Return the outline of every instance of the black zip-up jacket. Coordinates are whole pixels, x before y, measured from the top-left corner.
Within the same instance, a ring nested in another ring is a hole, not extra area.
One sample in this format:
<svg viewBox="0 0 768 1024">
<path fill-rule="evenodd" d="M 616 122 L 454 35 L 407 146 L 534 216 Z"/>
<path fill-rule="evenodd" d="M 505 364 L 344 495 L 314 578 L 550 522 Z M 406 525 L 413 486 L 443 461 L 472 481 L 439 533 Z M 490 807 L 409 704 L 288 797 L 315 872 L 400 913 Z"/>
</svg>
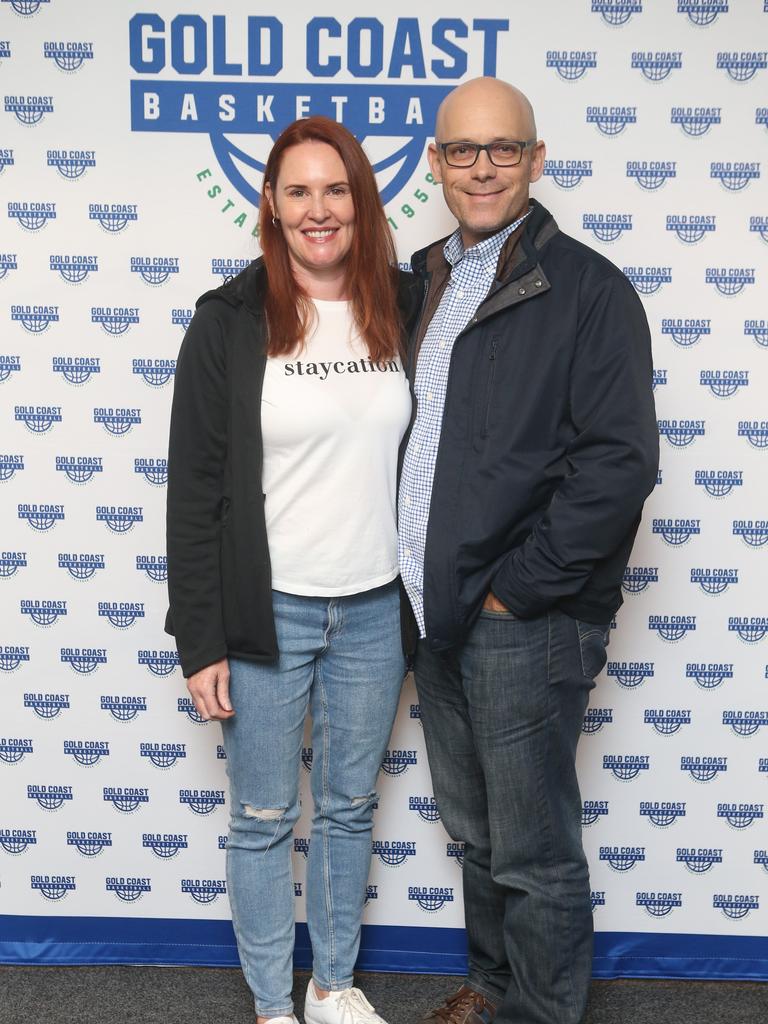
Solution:
<svg viewBox="0 0 768 1024">
<path fill-rule="evenodd" d="M 172 409 L 168 463 L 167 516 L 168 583 L 170 604 L 165 629 L 175 636 L 184 675 L 188 676 L 228 655 L 252 661 L 273 661 L 278 653 L 272 608 L 271 577 L 261 480 L 263 455 L 260 405 L 266 358 L 266 328 L 263 307 L 266 273 L 260 258 L 223 286 L 201 295 L 178 357 Z M 418 304 L 419 286 L 412 275 L 400 272 L 398 300 L 404 325 Z"/>
<path fill-rule="evenodd" d="M 501 273 L 453 347 L 432 494 L 425 549 L 424 598 L 427 640 L 434 651 L 448 649 L 464 639 L 490 590 L 518 617 L 531 618 L 555 608 L 579 620 L 607 624 L 621 604 L 621 579 L 636 535 L 644 500 L 655 484 L 658 464 L 658 435 L 653 396 L 650 334 L 642 304 L 626 277 L 604 257 L 560 231 L 548 210 L 532 200 L 533 211 L 500 261 Z M 431 295 L 430 276 L 448 277 L 441 241 L 413 256 L 413 269 Z M 413 379 L 419 345 L 409 355 L 409 377 Z"/>
</svg>

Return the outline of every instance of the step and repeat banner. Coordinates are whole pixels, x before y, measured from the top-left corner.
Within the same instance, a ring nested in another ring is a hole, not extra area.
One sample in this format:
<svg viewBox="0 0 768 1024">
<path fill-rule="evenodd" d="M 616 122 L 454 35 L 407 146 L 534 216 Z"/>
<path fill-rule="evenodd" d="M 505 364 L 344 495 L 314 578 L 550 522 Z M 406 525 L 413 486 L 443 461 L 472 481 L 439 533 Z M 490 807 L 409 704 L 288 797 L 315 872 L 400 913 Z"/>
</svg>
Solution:
<svg viewBox="0 0 768 1024">
<path fill-rule="evenodd" d="M 256 225 L 264 160 L 277 133 L 294 118 L 320 112 L 342 120 L 361 138 L 374 165 L 401 260 L 453 227 L 425 161 L 437 106 L 454 84 L 483 73 L 509 79 L 530 94 L 548 150 L 545 176 L 533 189 L 566 230 L 621 266 L 643 299 L 652 330 L 663 462 L 624 582 L 625 603 L 614 624 L 607 667 L 594 692 L 579 755 L 596 931 L 595 974 L 768 978 L 768 843 L 768 606 L 764 584 L 768 554 L 768 201 L 765 187 L 768 121 L 768 0 L 486 0 L 470 14 L 459 0 L 444 0 L 437 18 L 395 0 L 386 9 L 339 0 L 320 8 L 169 0 L 104 4 L 89 0 L 1 0 L 0 5 L 0 689 L 0 956 L 8 962 L 236 963 L 224 870 L 228 796 L 219 727 L 199 720 L 187 696 L 172 639 L 161 629 L 166 608 L 164 533 L 167 425 L 177 351 L 198 297 L 259 255 Z M 382 969 L 462 971 L 461 848 L 444 833 L 432 794 L 416 693 L 409 679 L 382 772 L 361 964 Z M 309 811 L 295 830 L 296 919 L 302 922 Z M 303 750 L 306 808 L 313 750 Z M 300 924 L 297 960 L 306 964 L 309 944 Z"/>
</svg>

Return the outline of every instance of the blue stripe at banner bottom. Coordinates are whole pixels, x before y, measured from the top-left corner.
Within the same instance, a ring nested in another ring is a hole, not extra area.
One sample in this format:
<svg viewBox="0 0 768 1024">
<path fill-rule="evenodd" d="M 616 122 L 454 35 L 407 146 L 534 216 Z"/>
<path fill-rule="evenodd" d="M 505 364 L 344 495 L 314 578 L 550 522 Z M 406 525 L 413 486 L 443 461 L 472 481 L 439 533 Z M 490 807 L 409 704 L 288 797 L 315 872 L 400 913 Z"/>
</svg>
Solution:
<svg viewBox="0 0 768 1024">
<path fill-rule="evenodd" d="M 91 917 L 53 917 L 0 915 L 0 963 L 24 965 L 124 964 L 233 967 L 240 965 L 230 920 L 209 920 Z M 599 932 L 595 936 L 593 972 L 594 978 L 661 978 L 768 981 L 768 937 L 748 936 Z M 464 929 L 363 925 L 358 968 L 362 970 L 405 973 L 466 974 L 466 941 Z M 297 924 L 295 967 L 305 970 L 312 965 L 307 925 Z"/>
</svg>

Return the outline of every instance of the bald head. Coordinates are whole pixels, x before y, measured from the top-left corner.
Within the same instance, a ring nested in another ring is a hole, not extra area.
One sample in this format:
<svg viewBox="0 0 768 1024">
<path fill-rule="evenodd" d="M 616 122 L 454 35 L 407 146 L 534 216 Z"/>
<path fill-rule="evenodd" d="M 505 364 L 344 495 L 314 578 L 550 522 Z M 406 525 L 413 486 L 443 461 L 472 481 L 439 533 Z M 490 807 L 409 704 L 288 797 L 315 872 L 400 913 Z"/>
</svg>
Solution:
<svg viewBox="0 0 768 1024">
<path fill-rule="evenodd" d="M 486 77 L 471 80 L 455 88 L 442 102 L 437 113 L 435 136 L 438 141 L 468 138 L 467 129 L 476 124 L 478 116 L 488 121 L 504 118 L 505 123 L 512 121 L 518 126 L 519 132 L 516 137 L 520 139 L 536 139 L 536 125 L 532 105 L 524 93 L 510 84 L 494 78 Z"/>
</svg>

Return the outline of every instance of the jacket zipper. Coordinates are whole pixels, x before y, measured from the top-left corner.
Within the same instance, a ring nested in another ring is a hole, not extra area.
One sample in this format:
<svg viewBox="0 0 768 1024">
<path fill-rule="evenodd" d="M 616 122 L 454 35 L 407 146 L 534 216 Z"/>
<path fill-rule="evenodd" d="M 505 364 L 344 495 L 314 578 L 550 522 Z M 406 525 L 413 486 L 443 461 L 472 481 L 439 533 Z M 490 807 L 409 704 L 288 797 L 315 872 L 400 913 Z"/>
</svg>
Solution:
<svg viewBox="0 0 768 1024">
<path fill-rule="evenodd" d="M 495 374 L 497 341 L 493 338 L 489 355 L 489 360 L 490 364 L 486 394 L 485 413 L 484 425 L 481 437 L 486 438 L 489 433 L 491 405 Z"/>
</svg>

